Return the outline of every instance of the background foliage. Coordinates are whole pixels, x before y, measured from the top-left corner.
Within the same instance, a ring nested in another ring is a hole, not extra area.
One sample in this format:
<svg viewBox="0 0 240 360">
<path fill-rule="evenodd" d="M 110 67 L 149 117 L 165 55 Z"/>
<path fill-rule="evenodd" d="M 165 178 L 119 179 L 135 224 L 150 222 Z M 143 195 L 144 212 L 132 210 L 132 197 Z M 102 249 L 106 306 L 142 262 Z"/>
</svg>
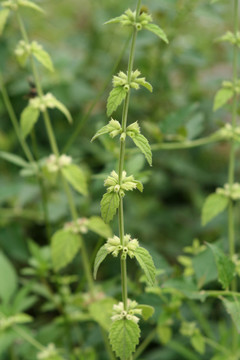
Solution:
<svg viewBox="0 0 240 360">
<path fill-rule="evenodd" d="M 104 21 L 120 14 L 128 7 L 134 8 L 136 2 L 107 0 L 97 1 L 73 0 L 56 2 L 43 0 L 38 2 L 46 11 L 46 17 L 25 9 L 24 16 L 31 40 L 39 40 L 50 53 L 56 69 L 52 75 L 42 70 L 41 79 L 45 92 L 51 92 L 68 107 L 74 120 L 73 126 L 69 126 L 63 116 L 56 111 L 51 112 L 54 128 L 60 147 L 80 163 L 88 175 L 89 193 L 87 197 L 74 197 L 82 217 L 99 216 L 100 212 L 99 201 L 104 191 L 102 183 L 107 174 L 116 167 L 117 151 L 116 142 L 106 136 L 91 144 L 90 139 L 101 126 L 107 123 L 105 108 L 113 72 L 126 68 L 127 56 L 126 45 L 127 31 L 111 25 L 103 26 Z M 222 80 L 231 77 L 230 59 L 232 54 L 228 45 L 214 41 L 231 27 L 231 10 L 227 1 L 211 4 L 207 0 L 150 0 L 145 4 L 150 10 L 155 22 L 165 29 L 169 39 L 168 47 L 146 32 L 139 36 L 135 64 L 153 86 L 153 96 L 143 89 L 133 95 L 129 115 L 135 121 L 139 119 L 151 145 L 165 140 L 192 139 L 209 134 L 229 120 L 227 110 L 212 113 L 213 98 Z M 38 185 L 34 179 L 20 177 L 17 167 L 0 159 L 0 240 L 1 254 L 9 259 L 12 265 L 6 275 L 8 281 L 0 282 L 0 298 L 7 300 L 9 314 L 14 307 L 27 312 L 36 319 L 32 330 L 39 341 L 45 344 L 53 342 L 60 348 L 73 346 L 72 359 L 106 359 L 99 328 L 91 321 L 82 327 L 76 322 L 66 335 L 63 316 L 59 316 L 59 306 L 70 306 L 69 314 L 79 306 L 84 307 L 84 300 L 77 295 L 84 286 L 84 279 L 80 284 L 74 279 L 54 277 L 45 229 Z M 130 151 L 127 157 L 127 169 L 144 183 L 144 196 L 132 192 L 125 200 L 126 229 L 152 252 L 157 268 L 165 271 L 164 276 L 177 277 L 185 268 L 179 258 L 183 253 L 183 248 L 192 244 L 193 239 L 198 238 L 201 244 L 221 239 L 226 243 L 226 215 L 222 214 L 205 227 L 201 226 L 201 210 L 205 197 L 226 181 L 229 148 L 227 144 L 219 143 L 199 148 L 180 150 L 159 150 L 153 152 L 153 166 L 150 170 L 140 153 Z M 18 116 L 27 104 L 29 71 L 18 66 L 12 53 L 20 36 L 13 17 L 0 40 L 0 67 L 15 110 Z M 216 300 L 210 300 L 196 309 L 196 305 L 187 300 L 181 309 L 184 318 L 191 322 L 196 312 L 203 312 L 210 321 L 211 331 L 216 331 L 219 337 L 226 338 L 228 317 L 223 308 Z M 193 359 L 179 350 L 179 344 L 186 344 L 186 349 L 192 352 L 192 347 L 179 332 L 178 320 L 172 328 L 174 340 L 163 347 L 165 340 L 161 334 L 154 339 L 144 356 L 146 360 L 161 359 Z M 69 212 L 66 199 L 57 183 L 48 187 L 48 204 L 52 229 L 57 230 L 62 222 L 69 221 Z M 0 355 L 2 359 L 33 359 L 37 351 L 25 342 L 14 345 L 17 335 L 10 331 L 0 337 Z M 23 155 L 1 97 L 0 98 L 0 150 Z M 109 296 L 120 297 L 119 268 L 111 260 L 102 264 L 99 274 L 99 281 L 104 281 L 104 290 Z M 163 312 L 163 302 L 159 296 L 152 294 L 141 295 L 141 286 L 134 265 L 129 264 L 130 293 L 155 305 L 154 323 Z M 35 134 L 37 138 L 39 157 L 49 156 L 50 152 L 44 127 L 41 121 L 36 126 Z M 92 260 L 103 239 L 89 232 L 86 236 L 88 250 Z M 81 257 L 77 256 L 63 274 L 81 275 Z M 17 297 L 9 296 L 23 288 L 25 292 L 17 304 Z M 205 355 L 197 355 L 196 359 L 209 359 L 212 353 L 209 349 Z M 0 275 L 5 268 L 3 258 L 0 262 Z M 149 332 L 150 325 L 144 325 L 143 334 Z M 221 288 L 216 281 L 213 286 Z"/>
</svg>

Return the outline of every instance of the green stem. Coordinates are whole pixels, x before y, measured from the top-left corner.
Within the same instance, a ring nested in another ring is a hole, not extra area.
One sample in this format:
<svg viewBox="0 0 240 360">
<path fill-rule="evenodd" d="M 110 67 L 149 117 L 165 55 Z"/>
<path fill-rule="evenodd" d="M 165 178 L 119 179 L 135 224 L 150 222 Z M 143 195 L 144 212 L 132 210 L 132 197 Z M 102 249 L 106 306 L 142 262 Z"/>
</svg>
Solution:
<svg viewBox="0 0 240 360">
<path fill-rule="evenodd" d="M 214 134 L 207 137 L 204 137 L 196 140 L 192 140 L 181 142 L 175 142 L 154 144 L 151 147 L 152 151 L 163 150 L 168 150 L 183 149 L 192 148 L 200 146 L 214 143 L 222 140 L 222 138 L 216 134 Z"/>
<path fill-rule="evenodd" d="M 121 258 L 121 273 L 122 295 L 122 299 L 125 312 L 127 309 L 127 301 L 128 297 L 127 284 L 127 269 L 126 258 Z M 137 31 L 134 27 L 133 31 L 130 51 L 128 63 L 128 81 L 130 84 L 132 69 L 133 71 L 133 66 L 135 50 Z M 124 217 L 123 200 L 120 195 L 120 203 L 118 212 L 119 226 L 119 235 L 122 247 L 124 244 Z M 121 140 L 120 148 L 119 161 L 119 171 L 118 169 L 119 185 L 123 184 L 122 183 L 122 175 L 124 166 L 125 144 L 125 140 Z M 124 101 L 122 117 L 122 128 L 123 132 L 126 132 L 128 114 L 130 95 L 130 88 Z M 138 0 L 137 4 L 136 17 L 138 16 L 140 9 L 141 4 L 141 0 Z"/>
<path fill-rule="evenodd" d="M 233 258 L 235 251 L 235 226 L 234 205 L 232 200 L 230 198 L 228 209 L 228 231 L 229 251 L 230 257 Z M 234 183 L 235 173 L 235 165 L 236 161 L 235 152 L 235 140 L 232 138 L 229 159 L 228 177 L 228 181 L 230 189 L 230 192 Z M 238 78 L 238 47 L 235 43 L 233 53 L 233 83 L 235 84 Z M 232 108 L 232 126 L 234 131 L 237 125 L 237 108 L 238 96 L 235 91 L 233 99 Z M 237 36 L 238 30 L 238 0 L 234 0 L 234 35 Z M 233 323 L 232 336 L 232 344 L 234 352 L 238 346 L 238 333 L 236 328 Z M 234 279 L 231 284 L 231 290 L 236 292 L 237 288 L 236 278 Z"/>
<path fill-rule="evenodd" d="M 235 291 L 216 290 L 204 290 L 200 291 L 201 296 L 202 295 L 206 295 L 205 294 L 208 296 L 214 297 L 227 296 L 236 297 L 240 297 L 240 293 Z"/>
<path fill-rule="evenodd" d="M 0 73 L 0 89 L 2 93 L 3 99 L 8 112 L 9 117 L 11 121 L 17 136 L 21 146 L 25 154 L 25 155 L 29 162 L 34 162 L 34 159 L 32 154 L 25 140 L 22 135 L 20 130 L 18 121 L 11 103 L 2 78 L 1 71 Z"/>
<path fill-rule="evenodd" d="M 51 148 L 56 157 L 59 157 L 59 152 L 57 144 L 49 115 L 46 109 L 43 114 L 45 125 Z M 84 269 L 90 291 L 93 293 L 94 284 L 89 264 L 90 264 L 84 242 L 82 239 L 81 244 L 81 249 L 83 264 Z M 73 221 L 77 221 L 78 215 L 73 198 L 71 191 L 64 177 L 61 175 L 63 180 L 64 188 L 68 201 Z M 34 79 L 38 93 L 41 99 L 42 95 L 43 97 L 43 92 L 40 81 L 38 73 L 37 68 L 32 55 L 31 54 L 30 59 L 31 65 Z M 17 17 L 19 25 L 23 38 L 28 45 L 29 43 L 28 36 L 23 22 L 19 12 L 17 12 Z"/>
<path fill-rule="evenodd" d="M 156 330 L 157 330 L 156 328 L 152 330 L 140 345 L 137 349 L 134 355 L 133 356 L 133 360 L 139 359 L 138 358 L 145 350 L 154 338 L 156 334 Z"/>
<path fill-rule="evenodd" d="M 13 330 L 25 340 L 33 346 L 38 350 L 41 351 L 45 349 L 45 347 L 40 343 L 36 340 L 30 335 L 28 333 L 18 326 L 14 325 L 16 326 L 13 326 Z"/>
<path fill-rule="evenodd" d="M 31 133 L 32 143 L 34 155 L 37 161 L 38 174 L 37 175 L 38 182 L 41 193 L 42 205 L 44 215 L 44 219 L 46 226 L 46 235 L 48 240 L 50 241 L 51 235 L 51 227 L 49 219 L 48 208 L 48 199 L 47 194 L 43 181 L 41 174 L 41 170 L 38 163 L 39 157 L 38 147 L 37 142 L 35 131 L 34 128 Z"/>
<path fill-rule="evenodd" d="M 105 347 L 108 354 L 110 360 L 116 360 L 116 359 L 111 348 L 108 338 L 106 331 L 101 327 L 100 328 L 101 332 L 104 342 Z"/>
</svg>

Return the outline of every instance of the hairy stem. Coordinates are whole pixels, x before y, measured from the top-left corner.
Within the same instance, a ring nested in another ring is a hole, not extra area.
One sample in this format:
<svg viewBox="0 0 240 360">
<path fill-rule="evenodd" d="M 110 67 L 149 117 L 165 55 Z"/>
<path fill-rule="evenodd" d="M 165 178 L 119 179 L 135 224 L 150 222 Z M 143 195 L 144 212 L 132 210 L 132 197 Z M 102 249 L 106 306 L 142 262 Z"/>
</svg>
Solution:
<svg viewBox="0 0 240 360">
<path fill-rule="evenodd" d="M 127 300 L 128 296 L 127 285 L 127 266 L 125 258 L 121 258 L 121 273 L 122 295 L 122 299 L 125 312 L 127 309 Z M 133 31 L 130 51 L 128 63 L 128 81 L 130 84 L 132 69 L 133 71 L 133 66 L 135 50 L 137 31 L 134 27 Z M 120 195 L 120 204 L 118 213 L 119 225 L 119 235 L 122 247 L 124 244 L 124 214 L 123 203 L 123 199 Z M 125 144 L 125 140 L 121 140 L 120 146 L 119 163 L 118 175 L 119 179 L 119 184 L 121 187 L 122 181 L 122 175 L 124 166 Z M 123 132 L 126 132 L 128 113 L 129 104 L 130 96 L 130 88 L 124 101 L 122 117 L 122 128 Z M 138 0 L 137 4 L 136 17 L 138 16 L 140 10 L 141 0 Z"/>
</svg>

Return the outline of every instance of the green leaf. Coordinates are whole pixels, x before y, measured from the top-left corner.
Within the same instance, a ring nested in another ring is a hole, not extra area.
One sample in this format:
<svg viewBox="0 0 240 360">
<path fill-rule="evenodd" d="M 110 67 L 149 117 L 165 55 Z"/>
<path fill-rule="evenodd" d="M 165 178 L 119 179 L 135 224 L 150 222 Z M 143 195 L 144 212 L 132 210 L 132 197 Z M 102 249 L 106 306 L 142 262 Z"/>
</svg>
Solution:
<svg viewBox="0 0 240 360">
<path fill-rule="evenodd" d="M 44 10 L 36 4 L 31 1 L 25 0 L 18 0 L 18 5 L 19 5 L 23 7 L 27 7 L 42 13 L 44 13 Z"/>
<path fill-rule="evenodd" d="M 192 262 L 197 281 L 198 285 L 198 288 L 200 288 L 206 284 L 217 279 L 218 274 L 212 251 L 208 247 L 206 250 L 201 252 L 192 258 Z"/>
<path fill-rule="evenodd" d="M 104 126 L 100 129 L 98 130 L 96 134 L 92 137 L 91 142 L 92 142 L 97 138 L 102 135 L 107 134 L 109 131 L 109 125 L 105 125 L 107 126 Z"/>
<path fill-rule="evenodd" d="M 61 229 L 56 232 L 51 239 L 51 252 L 52 256 L 53 266 L 56 271 L 58 271 L 70 263 L 73 259 L 79 250 L 81 246 L 81 236 L 72 232 L 67 230 Z"/>
<path fill-rule="evenodd" d="M 87 195 L 87 186 L 86 177 L 84 173 L 78 166 L 74 164 L 70 164 L 65 167 L 64 166 L 61 170 L 63 174 L 63 175 L 66 179 L 72 186 L 75 190 L 84 195 Z"/>
<path fill-rule="evenodd" d="M 165 33 L 158 25 L 149 23 L 149 24 L 144 25 L 144 28 L 148 30 L 156 35 L 166 43 L 168 44 L 169 42 Z"/>
<path fill-rule="evenodd" d="M 72 121 L 72 117 L 70 113 L 63 103 L 62 103 L 58 100 L 55 98 L 54 97 L 53 102 L 55 107 L 64 114 L 70 124 L 72 124 L 73 120 Z"/>
<path fill-rule="evenodd" d="M 217 245 L 208 243 L 207 245 L 209 246 L 213 253 L 215 261 L 217 266 L 218 274 L 218 279 L 219 281 L 222 285 L 224 289 L 228 289 L 230 284 L 234 277 L 235 269 L 235 265 L 224 253 Z"/>
<path fill-rule="evenodd" d="M 136 346 L 139 342 L 140 334 L 140 329 L 138 325 L 134 322 L 126 319 L 121 319 L 123 320 L 114 321 L 111 326 L 109 336 L 110 342 L 112 346 L 113 350 L 116 354 L 121 360 L 127 360 L 135 350 Z"/>
<path fill-rule="evenodd" d="M 8 303 L 15 292 L 17 288 L 17 275 L 15 269 L 9 260 L 1 250 L 0 253 L 0 275 L 1 273 L 0 280 L 0 297 L 4 302 Z"/>
<path fill-rule="evenodd" d="M 133 181 L 136 183 L 137 189 L 141 192 L 143 192 L 143 185 L 140 181 L 136 180 Z"/>
<path fill-rule="evenodd" d="M 109 116 L 115 111 L 125 98 L 127 93 L 124 88 L 125 87 L 120 86 L 119 87 L 113 88 L 109 95 L 107 102 L 107 115 Z"/>
<path fill-rule="evenodd" d="M 200 332 L 198 332 L 194 334 L 191 338 L 191 343 L 193 347 L 198 353 L 203 354 L 204 354 L 205 350 L 205 341 L 203 337 Z"/>
<path fill-rule="evenodd" d="M 146 81 L 142 78 L 143 79 L 139 78 L 141 79 L 138 79 L 138 84 L 141 85 L 151 92 L 153 91 L 152 85 L 148 82 Z"/>
<path fill-rule="evenodd" d="M 118 16 L 120 17 L 116 17 L 111 19 L 104 23 L 104 25 L 110 24 L 119 23 L 122 21 L 122 16 Z"/>
<path fill-rule="evenodd" d="M 27 162 L 21 157 L 17 155 L 10 153 L 2 151 L 0 151 L 0 157 L 9 162 L 21 167 L 26 167 L 30 164 Z"/>
<path fill-rule="evenodd" d="M 142 305 L 140 304 L 135 308 L 143 310 L 142 311 L 142 315 L 141 315 L 144 320 L 148 320 L 154 313 L 154 311 L 155 311 L 153 307 L 148 305 Z"/>
<path fill-rule="evenodd" d="M 151 256 L 148 251 L 145 248 L 139 247 L 134 251 L 134 255 L 140 266 L 144 272 L 146 276 L 148 282 L 150 286 L 153 286 L 155 282 L 156 270 L 153 260 Z"/>
<path fill-rule="evenodd" d="M 115 299 L 109 297 L 107 298 L 101 299 L 95 302 L 91 303 L 88 309 L 91 316 L 104 330 L 109 331 L 109 330 L 111 326 L 112 322 L 111 318 L 113 309 L 113 305 L 117 303 Z"/>
<path fill-rule="evenodd" d="M 214 99 L 214 103 L 213 110 L 215 111 L 222 107 L 223 106 L 233 97 L 234 93 L 232 89 L 225 88 L 221 88 L 216 94 Z"/>
<path fill-rule="evenodd" d="M 25 139 L 26 137 L 32 130 L 39 117 L 40 112 L 39 109 L 35 108 L 31 106 L 27 106 L 23 111 L 21 114 L 20 121 L 20 125 L 22 134 Z"/>
<path fill-rule="evenodd" d="M 32 50 L 32 52 L 34 56 L 43 66 L 49 70 L 49 71 L 54 72 L 54 69 L 52 61 L 48 53 L 44 50 L 38 47 L 33 47 Z"/>
<path fill-rule="evenodd" d="M 234 298 L 231 300 L 225 298 L 221 298 L 221 299 L 223 302 L 224 306 L 225 306 L 227 311 L 230 315 L 237 328 L 239 334 L 240 332 L 240 303 L 238 299 Z"/>
<path fill-rule="evenodd" d="M 32 315 L 31 317 L 30 315 L 23 313 L 19 313 L 11 317 L 13 321 L 13 323 L 17 324 L 28 323 L 33 321 Z"/>
<path fill-rule="evenodd" d="M 208 196 L 205 201 L 202 210 L 202 225 L 204 226 L 219 214 L 223 211 L 224 211 L 228 204 L 228 198 L 225 196 L 221 194 L 213 193 Z"/>
<path fill-rule="evenodd" d="M 9 17 L 10 10 L 8 9 L 2 9 L 0 12 L 0 36 L 1 36 L 5 27 L 7 21 L 8 15 Z"/>
<path fill-rule="evenodd" d="M 106 224 L 104 222 L 100 217 L 94 216 L 88 220 L 87 227 L 92 231 L 101 236 L 105 238 L 108 238 L 112 236 L 112 231 L 110 227 Z"/>
<path fill-rule="evenodd" d="M 108 252 L 104 244 L 98 251 L 95 258 L 94 265 L 94 269 L 93 276 L 95 280 L 97 275 L 98 269 L 99 267 L 104 260 L 108 254 Z"/>
<path fill-rule="evenodd" d="M 119 196 L 117 193 L 113 192 L 111 193 L 105 193 L 101 201 L 101 214 L 104 221 L 106 223 L 110 222 L 114 216 L 119 206 Z"/>
<path fill-rule="evenodd" d="M 160 341 L 161 341 L 161 343 L 165 345 L 166 344 L 171 340 L 172 336 L 172 331 L 170 327 L 166 325 L 158 325 L 157 329 L 157 333 Z"/>
<path fill-rule="evenodd" d="M 133 133 L 131 137 L 136 146 L 138 147 L 145 156 L 150 166 L 152 166 L 152 154 L 150 146 L 148 140 L 141 134 L 135 134 Z"/>
</svg>

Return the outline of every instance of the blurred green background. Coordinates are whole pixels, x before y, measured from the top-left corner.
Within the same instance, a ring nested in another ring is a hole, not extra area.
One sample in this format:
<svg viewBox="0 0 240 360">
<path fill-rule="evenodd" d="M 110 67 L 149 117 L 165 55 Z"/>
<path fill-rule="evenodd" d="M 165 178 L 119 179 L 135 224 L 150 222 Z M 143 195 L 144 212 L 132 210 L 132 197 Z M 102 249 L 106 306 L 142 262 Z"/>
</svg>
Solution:
<svg viewBox="0 0 240 360">
<path fill-rule="evenodd" d="M 106 114 L 106 100 L 111 87 L 112 74 L 127 68 L 129 31 L 116 25 L 103 25 L 106 20 L 122 14 L 125 9 L 135 7 L 135 1 L 90 0 L 46 1 L 37 1 L 46 11 L 46 17 L 27 9 L 22 11 L 31 40 L 38 40 L 51 55 L 56 70 L 52 75 L 40 68 L 42 84 L 45 92 L 51 92 L 68 107 L 75 122 L 70 126 L 59 112 L 51 111 L 52 122 L 60 149 L 73 157 L 88 173 L 89 197 L 76 196 L 75 200 L 81 216 L 100 215 L 100 200 L 104 192 L 103 181 L 108 173 L 117 167 L 118 142 L 105 136 L 90 144 L 91 138 L 99 128 L 108 122 Z M 165 44 L 152 34 L 144 31 L 139 33 L 134 68 L 139 70 L 153 86 L 153 95 L 143 89 L 131 95 L 129 122 L 139 121 L 142 131 L 151 144 L 197 138 L 208 135 L 230 120 L 230 107 L 213 113 L 212 108 L 214 95 L 223 80 L 231 79 L 231 65 L 232 51 L 230 45 L 214 41 L 232 27 L 232 10 L 228 0 L 212 4 L 207 0 L 149 0 L 143 3 L 152 15 L 155 22 L 164 29 L 169 39 L 169 45 Z M 201 227 L 201 210 L 205 197 L 227 181 L 229 144 L 219 143 L 198 148 L 181 150 L 161 150 L 153 152 L 153 168 L 149 167 L 141 154 L 133 151 L 127 152 L 125 169 L 144 183 L 144 194 L 134 192 L 128 195 L 124 201 L 126 231 L 139 239 L 140 243 L 162 255 L 172 266 L 176 266 L 178 257 L 182 252 L 183 247 L 191 244 L 195 237 L 202 243 L 226 237 L 226 214 L 221 215 L 205 227 Z M 29 256 L 26 240 L 30 238 L 42 246 L 47 245 L 38 185 L 34 178 L 20 177 L 18 168 L 0 159 L 0 247 L 14 264 L 18 273 L 26 266 Z M 20 38 L 17 23 L 12 15 L 0 42 L 0 68 L 15 111 L 18 116 L 27 104 L 26 95 L 29 91 L 28 79 L 31 73 L 29 68 L 23 69 L 19 67 L 14 56 L 14 50 Z M 65 221 L 70 219 L 66 198 L 57 184 L 49 187 L 48 203 L 52 228 L 56 230 Z M 0 97 L 0 150 L 23 155 L 6 110 L 2 97 Z M 43 122 L 39 121 L 35 130 L 40 158 L 51 154 Z M 119 269 L 110 262 L 102 264 L 100 276 L 102 280 L 118 274 Z M 93 257 L 98 238 L 88 236 L 88 251 Z M 181 359 L 170 350 L 165 359 Z M 134 279 L 135 265 L 129 264 L 130 278 Z M 120 120 L 122 111 L 118 109 L 113 118 Z M 117 220 L 112 225 L 117 234 Z M 154 353 L 145 359 L 155 360 Z M 239 161 L 236 170 L 239 175 Z"/>
</svg>

